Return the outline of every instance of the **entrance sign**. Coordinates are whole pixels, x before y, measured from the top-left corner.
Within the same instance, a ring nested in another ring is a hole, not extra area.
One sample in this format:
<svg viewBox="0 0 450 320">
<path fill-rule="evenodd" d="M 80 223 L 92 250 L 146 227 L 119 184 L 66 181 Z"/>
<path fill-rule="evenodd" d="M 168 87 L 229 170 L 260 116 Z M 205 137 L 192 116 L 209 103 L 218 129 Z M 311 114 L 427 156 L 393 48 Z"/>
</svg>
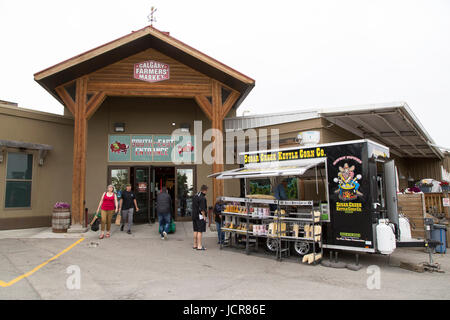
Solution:
<svg viewBox="0 0 450 320">
<path fill-rule="evenodd" d="M 141 193 L 146 193 L 148 188 L 147 189 L 147 185 L 148 187 L 147 182 L 139 182 L 138 185 L 138 192 Z"/>
<path fill-rule="evenodd" d="M 109 162 L 118 162 L 129 161 L 130 157 L 130 145 L 131 143 L 130 136 L 110 135 L 109 138 L 108 150 L 109 152 Z"/>
<path fill-rule="evenodd" d="M 108 162 L 170 162 L 174 163 L 183 161 L 193 163 L 195 159 L 194 136 L 146 135 L 110 135 L 108 149 Z"/>
<path fill-rule="evenodd" d="M 142 62 L 134 65 L 134 79 L 140 80 L 152 83 L 171 79 L 170 78 L 170 65 L 151 60 L 149 61 Z"/>
<path fill-rule="evenodd" d="M 140 162 L 151 162 L 153 159 L 152 155 L 153 153 L 153 136 L 131 136 L 131 161 Z"/>
</svg>

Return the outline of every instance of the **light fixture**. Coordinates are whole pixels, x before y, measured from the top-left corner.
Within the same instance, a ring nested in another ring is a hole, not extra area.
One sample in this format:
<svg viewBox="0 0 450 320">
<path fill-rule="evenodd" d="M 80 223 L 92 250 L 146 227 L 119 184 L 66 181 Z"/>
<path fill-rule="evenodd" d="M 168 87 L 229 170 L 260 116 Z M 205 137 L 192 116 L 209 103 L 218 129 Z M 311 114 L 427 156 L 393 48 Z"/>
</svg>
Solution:
<svg viewBox="0 0 450 320">
<path fill-rule="evenodd" d="M 183 132 L 190 132 L 190 125 L 187 123 L 182 123 L 180 126 L 180 130 Z"/>
<path fill-rule="evenodd" d="M 172 126 L 176 126 L 176 123 L 174 122 L 173 121 Z"/>
<path fill-rule="evenodd" d="M 114 123 L 114 132 L 125 132 L 125 123 Z"/>
</svg>

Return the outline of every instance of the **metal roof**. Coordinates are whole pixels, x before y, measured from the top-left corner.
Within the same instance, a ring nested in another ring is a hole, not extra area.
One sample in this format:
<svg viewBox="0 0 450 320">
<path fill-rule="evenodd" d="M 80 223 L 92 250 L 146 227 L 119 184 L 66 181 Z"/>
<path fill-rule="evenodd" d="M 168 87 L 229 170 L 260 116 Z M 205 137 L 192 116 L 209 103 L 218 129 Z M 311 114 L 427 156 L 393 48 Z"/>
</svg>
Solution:
<svg viewBox="0 0 450 320">
<path fill-rule="evenodd" d="M 320 117 L 317 110 L 301 110 L 297 111 L 280 113 L 263 114 L 231 118 L 224 118 L 224 127 L 226 131 L 244 130 L 252 128 L 256 128 L 265 126 L 269 126 L 286 123 L 318 118 Z"/>
<path fill-rule="evenodd" d="M 330 122 L 362 138 L 368 138 L 390 148 L 391 152 L 396 155 L 402 157 L 429 157 L 442 159 L 444 155 L 441 149 L 438 147 L 409 107 L 406 102 L 395 102 L 391 103 L 375 104 L 358 106 L 335 108 L 312 109 L 294 112 L 265 114 L 243 117 L 229 118 L 225 120 L 225 129 L 229 131 L 242 130 L 305 120 L 317 118 L 324 118 Z"/>
</svg>

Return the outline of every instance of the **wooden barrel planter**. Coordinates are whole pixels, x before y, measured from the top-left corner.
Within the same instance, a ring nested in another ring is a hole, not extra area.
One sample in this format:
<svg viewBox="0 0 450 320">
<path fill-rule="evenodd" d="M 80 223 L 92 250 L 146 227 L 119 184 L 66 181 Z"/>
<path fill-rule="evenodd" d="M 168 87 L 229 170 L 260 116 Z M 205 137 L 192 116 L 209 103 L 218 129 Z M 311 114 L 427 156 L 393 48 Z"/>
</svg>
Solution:
<svg viewBox="0 0 450 320">
<path fill-rule="evenodd" d="M 67 233 L 67 231 L 70 225 L 71 217 L 70 209 L 66 208 L 55 208 L 53 209 L 52 220 L 52 231 L 55 233 Z"/>
</svg>

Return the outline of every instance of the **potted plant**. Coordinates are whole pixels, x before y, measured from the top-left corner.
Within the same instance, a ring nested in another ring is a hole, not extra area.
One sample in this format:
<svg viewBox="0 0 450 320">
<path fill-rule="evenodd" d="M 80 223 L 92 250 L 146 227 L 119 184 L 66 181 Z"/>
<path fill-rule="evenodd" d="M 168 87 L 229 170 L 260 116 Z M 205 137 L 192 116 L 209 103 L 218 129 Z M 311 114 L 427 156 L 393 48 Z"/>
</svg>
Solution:
<svg viewBox="0 0 450 320">
<path fill-rule="evenodd" d="M 442 191 L 443 192 L 448 192 L 449 190 L 449 182 L 445 181 L 441 181 L 440 184 Z"/>
<path fill-rule="evenodd" d="M 422 180 L 417 185 L 418 188 L 424 193 L 431 193 L 432 188 L 433 186 L 433 184 Z"/>
<path fill-rule="evenodd" d="M 70 210 L 70 206 L 68 203 L 64 202 L 58 202 L 53 206 L 52 223 L 52 231 L 55 233 L 66 233 L 70 225 L 71 215 Z"/>
</svg>

